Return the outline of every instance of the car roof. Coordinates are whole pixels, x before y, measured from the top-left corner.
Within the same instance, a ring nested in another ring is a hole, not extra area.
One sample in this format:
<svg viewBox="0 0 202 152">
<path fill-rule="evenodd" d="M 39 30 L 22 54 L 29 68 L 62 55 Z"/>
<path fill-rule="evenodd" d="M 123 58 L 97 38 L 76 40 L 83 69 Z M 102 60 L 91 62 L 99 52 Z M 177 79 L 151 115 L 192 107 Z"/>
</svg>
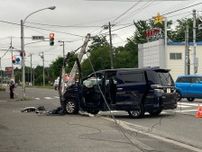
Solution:
<svg viewBox="0 0 202 152">
<path fill-rule="evenodd" d="M 157 67 L 151 67 L 153 68 L 149 67 L 145 67 L 147 68 L 120 68 L 110 69 L 106 69 L 93 72 L 96 73 L 100 73 L 114 71 L 131 71 L 129 70 L 134 71 L 146 71 L 150 70 L 160 72 L 160 71 L 165 72 L 171 71 L 168 69 L 164 69 Z"/>
<path fill-rule="evenodd" d="M 202 77 L 202 75 L 197 74 L 193 74 L 191 75 L 179 75 L 178 78 L 185 77 Z"/>
</svg>

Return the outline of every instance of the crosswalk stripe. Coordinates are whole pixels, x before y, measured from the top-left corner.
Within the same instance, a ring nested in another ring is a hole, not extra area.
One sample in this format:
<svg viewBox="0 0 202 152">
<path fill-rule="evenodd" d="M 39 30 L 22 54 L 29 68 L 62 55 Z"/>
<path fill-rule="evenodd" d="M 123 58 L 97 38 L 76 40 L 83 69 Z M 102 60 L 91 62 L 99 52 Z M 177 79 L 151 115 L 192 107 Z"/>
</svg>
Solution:
<svg viewBox="0 0 202 152">
<path fill-rule="evenodd" d="M 201 103 L 190 103 L 182 102 L 178 102 L 178 105 L 182 105 L 193 106 L 197 106 Z"/>
<path fill-rule="evenodd" d="M 196 112 L 198 110 L 196 109 L 190 109 L 186 110 L 177 110 L 175 111 L 181 113 L 186 112 Z"/>
<path fill-rule="evenodd" d="M 185 105 L 180 105 L 180 104 L 176 107 L 183 108 L 187 108 L 191 106 Z"/>
</svg>

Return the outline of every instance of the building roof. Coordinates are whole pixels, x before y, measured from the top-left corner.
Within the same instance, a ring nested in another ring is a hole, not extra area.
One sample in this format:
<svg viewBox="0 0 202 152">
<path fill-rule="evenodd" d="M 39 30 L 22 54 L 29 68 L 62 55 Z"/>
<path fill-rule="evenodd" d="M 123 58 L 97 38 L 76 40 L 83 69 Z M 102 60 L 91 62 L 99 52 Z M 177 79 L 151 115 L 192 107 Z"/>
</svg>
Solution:
<svg viewBox="0 0 202 152">
<path fill-rule="evenodd" d="M 185 45 L 185 42 L 175 42 L 171 41 L 166 44 L 171 45 L 178 45 L 176 46 L 181 45 Z M 202 41 L 199 41 L 195 43 L 198 45 L 202 45 Z M 189 42 L 189 45 L 192 46 L 193 46 L 193 42 Z"/>
</svg>

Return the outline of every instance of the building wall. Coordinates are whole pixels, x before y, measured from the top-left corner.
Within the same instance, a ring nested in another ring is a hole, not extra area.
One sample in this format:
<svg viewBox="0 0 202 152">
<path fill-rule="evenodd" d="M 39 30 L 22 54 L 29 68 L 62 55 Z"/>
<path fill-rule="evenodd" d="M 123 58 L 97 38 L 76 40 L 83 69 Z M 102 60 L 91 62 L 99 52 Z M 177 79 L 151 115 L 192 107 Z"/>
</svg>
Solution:
<svg viewBox="0 0 202 152">
<path fill-rule="evenodd" d="M 165 55 L 164 46 L 164 42 L 163 40 L 159 40 L 157 41 L 149 42 L 147 43 L 138 45 L 138 67 L 158 67 L 165 68 L 165 60 L 162 60 L 162 57 L 163 59 Z"/>
<path fill-rule="evenodd" d="M 174 80 L 176 80 L 177 76 L 185 73 L 185 46 L 183 45 L 168 45 L 167 50 L 167 58 L 168 62 L 167 63 L 167 68 L 171 69 L 171 74 Z M 199 44 L 196 48 L 196 56 L 198 59 L 198 70 L 197 74 L 202 74 L 202 46 L 200 45 Z M 190 74 L 192 74 L 194 73 L 193 60 L 193 46 L 190 46 Z M 177 60 L 170 59 L 170 53 L 181 53 L 182 55 L 182 59 L 175 59 Z"/>
<path fill-rule="evenodd" d="M 165 54 L 164 40 L 159 40 L 157 41 L 149 42 L 147 43 L 138 45 L 138 66 L 139 68 L 146 67 L 151 67 L 158 66 L 161 68 L 166 68 L 171 70 L 170 72 L 174 80 L 176 80 L 177 76 L 185 73 L 185 45 L 184 45 L 180 43 L 177 45 L 167 45 L 166 53 Z M 201 44 L 196 46 L 196 56 L 198 59 L 198 70 L 197 74 L 202 74 L 202 46 Z M 193 46 L 190 46 L 190 74 L 194 74 L 193 65 Z M 181 58 L 179 58 L 179 54 L 181 54 Z M 176 54 L 176 59 L 175 57 L 173 58 Z M 172 52 L 172 56 L 171 58 L 171 54 Z"/>
</svg>

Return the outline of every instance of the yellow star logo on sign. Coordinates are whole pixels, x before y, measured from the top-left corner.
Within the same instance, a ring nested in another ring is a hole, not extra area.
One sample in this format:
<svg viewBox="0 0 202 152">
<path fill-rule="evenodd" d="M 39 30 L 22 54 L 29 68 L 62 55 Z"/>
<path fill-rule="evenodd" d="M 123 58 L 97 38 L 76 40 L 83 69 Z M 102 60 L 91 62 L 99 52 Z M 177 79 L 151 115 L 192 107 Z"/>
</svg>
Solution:
<svg viewBox="0 0 202 152">
<path fill-rule="evenodd" d="M 154 24 L 158 24 L 158 23 L 162 24 L 164 17 L 159 14 L 161 13 L 157 13 L 157 16 L 153 17 L 154 19 Z"/>
</svg>

